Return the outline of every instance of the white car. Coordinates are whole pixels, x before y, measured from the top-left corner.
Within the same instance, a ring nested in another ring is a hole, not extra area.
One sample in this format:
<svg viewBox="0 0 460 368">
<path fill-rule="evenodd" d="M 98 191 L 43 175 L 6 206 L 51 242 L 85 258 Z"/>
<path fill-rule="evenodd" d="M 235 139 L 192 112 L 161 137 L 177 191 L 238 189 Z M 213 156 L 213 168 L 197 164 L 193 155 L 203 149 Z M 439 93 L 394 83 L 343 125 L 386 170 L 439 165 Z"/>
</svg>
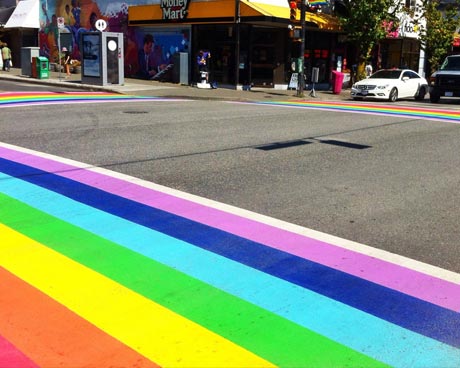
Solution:
<svg viewBox="0 0 460 368">
<path fill-rule="evenodd" d="M 417 100 L 423 100 L 428 90 L 428 84 L 427 80 L 411 70 L 405 69 L 382 69 L 373 74 L 369 77 L 354 84 L 351 90 L 351 96 L 354 100 L 358 100 L 366 98 L 379 99 L 384 99 L 394 103 L 399 98 L 414 98 Z"/>
</svg>

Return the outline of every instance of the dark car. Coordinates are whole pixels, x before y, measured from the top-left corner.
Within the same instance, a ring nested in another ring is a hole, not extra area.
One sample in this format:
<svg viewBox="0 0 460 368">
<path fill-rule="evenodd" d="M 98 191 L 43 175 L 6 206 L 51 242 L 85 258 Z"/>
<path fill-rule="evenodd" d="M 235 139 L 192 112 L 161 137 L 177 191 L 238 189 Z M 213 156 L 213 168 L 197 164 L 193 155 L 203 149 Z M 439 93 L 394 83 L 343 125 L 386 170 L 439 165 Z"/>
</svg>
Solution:
<svg viewBox="0 0 460 368">
<path fill-rule="evenodd" d="M 460 55 L 451 55 L 446 57 L 439 70 L 432 74 L 430 81 L 430 101 L 434 103 L 439 102 L 441 97 L 460 97 Z"/>
</svg>

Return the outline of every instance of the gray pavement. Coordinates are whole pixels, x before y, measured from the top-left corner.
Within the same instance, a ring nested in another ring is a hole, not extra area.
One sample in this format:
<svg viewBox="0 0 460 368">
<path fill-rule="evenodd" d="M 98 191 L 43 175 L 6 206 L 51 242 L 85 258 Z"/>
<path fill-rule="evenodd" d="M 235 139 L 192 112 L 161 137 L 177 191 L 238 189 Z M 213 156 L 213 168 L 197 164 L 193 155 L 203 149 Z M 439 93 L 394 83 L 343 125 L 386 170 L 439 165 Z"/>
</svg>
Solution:
<svg viewBox="0 0 460 368">
<path fill-rule="evenodd" d="M 193 86 L 154 81 L 125 78 L 124 85 L 112 85 L 100 86 L 81 83 L 81 74 L 71 74 L 70 78 L 65 78 L 65 73 L 51 71 L 49 79 L 38 79 L 23 75 L 20 68 L 12 68 L 10 72 L 0 71 L 0 79 L 5 79 L 23 82 L 66 87 L 70 87 L 90 91 L 103 91 L 119 93 L 129 95 L 139 95 L 165 97 L 213 100 L 258 101 L 284 101 L 321 100 L 350 100 L 349 89 L 345 89 L 339 94 L 335 94 L 330 90 L 315 90 L 315 97 L 310 95 L 311 89 L 309 85 L 304 92 L 304 97 L 296 97 L 296 90 L 281 90 L 270 88 L 253 88 L 249 91 L 238 90 L 234 88 L 200 89 Z"/>
</svg>

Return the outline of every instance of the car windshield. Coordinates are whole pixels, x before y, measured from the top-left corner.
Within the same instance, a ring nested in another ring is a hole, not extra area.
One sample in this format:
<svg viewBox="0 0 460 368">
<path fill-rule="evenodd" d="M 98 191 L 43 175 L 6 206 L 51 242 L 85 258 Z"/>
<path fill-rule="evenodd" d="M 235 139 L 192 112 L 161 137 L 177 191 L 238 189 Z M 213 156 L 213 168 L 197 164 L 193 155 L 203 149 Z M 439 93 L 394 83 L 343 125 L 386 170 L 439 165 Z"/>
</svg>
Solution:
<svg viewBox="0 0 460 368">
<path fill-rule="evenodd" d="M 401 71 L 399 70 L 381 70 L 379 71 L 378 71 L 369 77 L 369 78 L 376 79 L 397 79 L 400 77 Z"/>
<path fill-rule="evenodd" d="M 447 57 L 443 63 L 440 68 L 440 70 L 460 70 L 460 57 Z"/>
</svg>

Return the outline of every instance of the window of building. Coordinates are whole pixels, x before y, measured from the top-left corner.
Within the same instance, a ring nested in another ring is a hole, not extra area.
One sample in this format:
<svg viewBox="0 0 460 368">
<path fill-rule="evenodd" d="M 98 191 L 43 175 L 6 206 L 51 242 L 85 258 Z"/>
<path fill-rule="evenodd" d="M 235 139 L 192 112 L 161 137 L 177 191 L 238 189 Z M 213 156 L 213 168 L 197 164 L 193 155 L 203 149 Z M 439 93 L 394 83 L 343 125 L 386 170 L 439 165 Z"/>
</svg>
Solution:
<svg viewBox="0 0 460 368">
<path fill-rule="evenodd" d="M 414 9 L 416 6 L 416 4 L 417 0 L 405 0 L 405 4 L 406 8 Z"/>
</svg>

